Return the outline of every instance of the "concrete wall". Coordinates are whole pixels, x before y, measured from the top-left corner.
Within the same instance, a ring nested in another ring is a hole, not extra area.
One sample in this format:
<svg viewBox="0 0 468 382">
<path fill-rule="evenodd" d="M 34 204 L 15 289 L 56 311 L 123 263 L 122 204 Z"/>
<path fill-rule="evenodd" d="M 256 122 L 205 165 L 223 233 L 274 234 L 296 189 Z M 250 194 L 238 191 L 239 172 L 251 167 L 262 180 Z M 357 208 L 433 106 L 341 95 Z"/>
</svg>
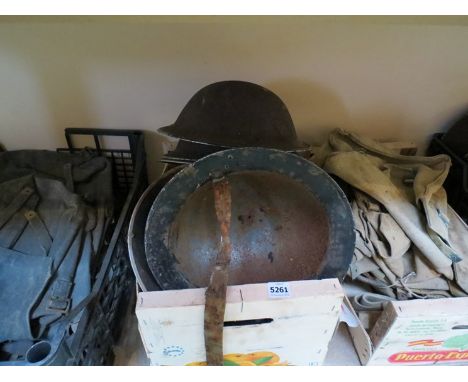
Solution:
<svg viewBox="0 0 468 382">
<path fill-rule="evenodd" d="M 193 93 L 203 86 L 216 81 L 234 79 L 256 82 L 276 92 L 288 106 L 301 138 L 312 143 L 320 142 L 331 127 L 337 126 L 379 138 L 411 139 L 423 146 L 430 134 L 439 130 L 468 104 L 468 23 L 466 18 L 321 17 L 199 17 L 140 17 L 74 18 L 0 17 L 0 140 L 7 149 L 30 148 L 53 148 L 64 145 L 63 127 L 80 126 L 145 129 L 148 133 L 147 143 L 151 175 L 156 175 L 160 168 L 156 161 L 163 149 L 160 138 L 153 132 L 159 127 L 172 123 Z"/>
</svg>

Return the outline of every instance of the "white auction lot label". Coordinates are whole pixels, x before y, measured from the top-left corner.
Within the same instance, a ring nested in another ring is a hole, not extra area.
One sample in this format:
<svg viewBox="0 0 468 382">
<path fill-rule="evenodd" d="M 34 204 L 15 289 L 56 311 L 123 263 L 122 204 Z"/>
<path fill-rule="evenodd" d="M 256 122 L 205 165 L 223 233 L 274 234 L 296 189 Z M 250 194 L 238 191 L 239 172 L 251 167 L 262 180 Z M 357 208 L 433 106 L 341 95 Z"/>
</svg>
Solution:
<svg viewBox="0 0 468 382">
<path fill-rule="evenodd" d="M 279 298 L 290 297 L 291 290 L 288 282 L 271 282 L 267 284 L 268 292 L 268 294 L 270 298 Z"/>
</svg>

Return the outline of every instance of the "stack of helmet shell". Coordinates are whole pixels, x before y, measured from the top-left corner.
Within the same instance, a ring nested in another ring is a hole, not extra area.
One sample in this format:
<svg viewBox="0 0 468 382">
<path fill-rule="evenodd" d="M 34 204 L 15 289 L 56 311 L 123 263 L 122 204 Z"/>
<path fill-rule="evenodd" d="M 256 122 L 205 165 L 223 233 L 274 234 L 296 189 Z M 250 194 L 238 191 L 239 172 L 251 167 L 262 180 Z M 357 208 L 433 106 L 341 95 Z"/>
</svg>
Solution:
<svg viewBox="0 0 468 382">
<path fill-rule="evenodd" d="M 344 277 L 354 251 L 354 236 L 351 210 L 343 192 L 325 172 L 303 157 L 309 146 L 299 141 L 290 115 L 283 101 L 272 92 L 258 85 L 240 81 L 223 81 L 206 86 L 197 92 L 186 105 L 174 124 L 158 129 L 163 134 L 179 139 L 177 147 L 161 159 L 174 166 L 147 189 L 136 206 L 130 224 L 128 243 L 133 270 L 142 290 L 177 289 L 207 286 L 216 259 L 220 235 L 214 208 L 212 181 L 224 176 L 230 183 L 232 199 L 231 226 L 232 257 L 229 273 L 230 284 L 238 284 L 334 277 Z"/>
<path fill-rule="evenodd" d="M 284 102 L 273 92 L 259 85 L 242 81 L 223 81 L 208 85 L 200 90 L 191 98 L 182 111 L 174 124 L 158 129 L 161 133 L 179 140 L 175 150 L 169 152 L 161 159 L 168 163 L 191 163 L 209 154 L 230 148 L 243 147 L 261 147 L 277 149 L 289 152 L 301 153 L 308 151 L 308 146 L 298 140 L 292 119 Z"/>
</svg>

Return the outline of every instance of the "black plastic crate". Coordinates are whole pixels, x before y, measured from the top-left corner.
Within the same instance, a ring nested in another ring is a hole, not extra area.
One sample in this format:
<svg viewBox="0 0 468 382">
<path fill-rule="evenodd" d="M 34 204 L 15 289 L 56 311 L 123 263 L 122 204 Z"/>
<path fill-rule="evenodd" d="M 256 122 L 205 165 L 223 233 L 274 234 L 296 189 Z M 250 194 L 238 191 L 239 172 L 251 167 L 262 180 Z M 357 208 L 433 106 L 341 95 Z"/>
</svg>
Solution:
<svg viewBox="0 0 468 382">
<path fill-rule="evenodd" d="M 130 265 L 126 240 L 129 222 L 133 208 L 148 184 L 143 132 L 136 130 L 96 129 L 91 128 L 66 128 L 65 132 L 68 148 L 57 150 L 74 152 L 83 149 L 76 146 L 73 141 L 79 135 L 93 137 L 95 147 L 85 149 L 95 151 L 100 155 L 108 157 L 112 163 L 115 201 L 114 208 L 114 218 L 108 228 L 100 255 L 101 263 L 95 275 L 91 294 L 63 318 L 60 326 L 50 341 L 41 341 L 35 344 L 34 356 L 20 361 L 0 362 L 0 365 L 112 365 L 114 358 L 113 347 L 119 337 L 122 320 L 114 319 L 125 311 L 135 294 L 135 281 Z M 123 137 L 128 139 L 128 149 L 103 149 L 100 140 L 104 137 Z"/>
<path fill-rule="evenodd" d="M 444 185 L 446 190 L 449 203 L 466 222 L 468 222 L 468 161 L 463 159 L 446 146 L 442 139 L 444 134 L 442 133 L 438 133 L 433 136 L 427 152 L 428 155 L 446 154 L 450 156 L 452 161 L 452 165 Z"/>
</svg>

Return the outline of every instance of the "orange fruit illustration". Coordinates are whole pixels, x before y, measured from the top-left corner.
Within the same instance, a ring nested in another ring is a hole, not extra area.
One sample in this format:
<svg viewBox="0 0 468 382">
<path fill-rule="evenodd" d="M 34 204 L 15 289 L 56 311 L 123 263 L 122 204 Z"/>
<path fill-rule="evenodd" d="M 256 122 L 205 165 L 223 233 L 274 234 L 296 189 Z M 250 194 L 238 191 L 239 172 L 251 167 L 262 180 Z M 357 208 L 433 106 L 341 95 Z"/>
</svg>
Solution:
<svg viewBox="0 0 468 382">
<path fill-rule="evenodd" d="M 227 366 L 286 366 L 289 364 L 286 362 L 280 362 L 280 357 L 276 354 L 272 352 L 263 351 L 265 352 L 255 352 L 246 354 L 238 353 L 232 353 L 224 355 L 224 365 Z M 205 362 L 192 362 L 186 365 L 189 366 L 205 366 L 208 364 Z"/>
</svg>

